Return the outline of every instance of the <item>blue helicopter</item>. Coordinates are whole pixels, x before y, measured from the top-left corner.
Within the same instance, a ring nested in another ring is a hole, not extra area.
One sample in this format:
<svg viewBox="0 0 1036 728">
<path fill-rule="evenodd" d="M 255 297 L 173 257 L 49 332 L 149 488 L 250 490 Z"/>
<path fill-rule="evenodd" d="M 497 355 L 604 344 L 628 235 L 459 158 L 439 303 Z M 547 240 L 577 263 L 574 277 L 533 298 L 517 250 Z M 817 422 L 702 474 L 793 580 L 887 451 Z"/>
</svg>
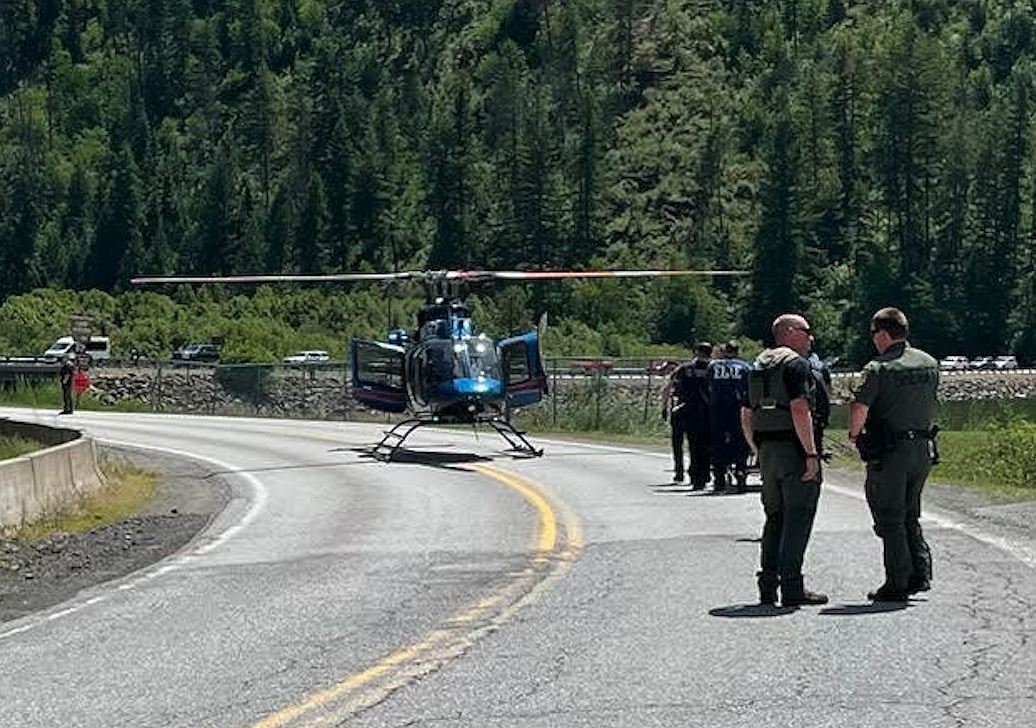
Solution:
<svg viewBox="0 0 1036 728">
<path fill-rule="evenodd" d="M 508 442 L 514 455 L 535 457 L 542 455 L 510 421 L 514 410 L 539 402 L 548 389 L 541 344 L 546 326 L 545 313 L 536 330 L 496 342 L 474 327 L 470 311 L 461 297 L 461 288 L 472 283 L 577 278 L 745 275 L 743 271 L 461 271 L 443 270 L 387 273 L 349 273 L 318 275 L 272 275 L 211 277 L 153 276 L 133 278 L 133 284 L 157 284 L 373 282 L 415 281 L 423 285 L 428 299 L 418 313 L 416 331 L 411 335 L 399 328 L 390 332 L 386 340 L 355 339 L 350 342 L 351 396 L 363 405 L 376 410 L 409 415 L 386 432 L 370 454 L 383 461 L 391 461 L 409 435 L 419 427 L 437 424 L 489 424 Z"/>
</svg>

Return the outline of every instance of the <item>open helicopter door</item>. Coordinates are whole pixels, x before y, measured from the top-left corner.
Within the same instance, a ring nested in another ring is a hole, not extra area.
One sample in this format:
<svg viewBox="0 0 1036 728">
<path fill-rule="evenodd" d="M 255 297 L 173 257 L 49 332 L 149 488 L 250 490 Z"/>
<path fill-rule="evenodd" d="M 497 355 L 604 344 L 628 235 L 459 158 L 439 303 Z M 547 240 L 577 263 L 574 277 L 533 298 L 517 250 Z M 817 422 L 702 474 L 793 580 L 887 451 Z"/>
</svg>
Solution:
<svg viewBox="0 0 1036 728">
<path fill-rule="evenodd" d="M 350 355 L 352 374 L 352 396 L 363 405 L 379 410 L 399 413 L 407 410 L 407 398 L 404 379 L 404 347 L 372 340 L 352 340 L 350 344 Z"/>
<path fill-rule="evenodd" d="M 540 354 L 538 332 L 530 333 L 500 341 L 498 347 L 505 387 L 509 405 L 513 407 L 520 407 L 530 405 L 540 401 L 546 389 L 546 379 Z"/>
</svg>

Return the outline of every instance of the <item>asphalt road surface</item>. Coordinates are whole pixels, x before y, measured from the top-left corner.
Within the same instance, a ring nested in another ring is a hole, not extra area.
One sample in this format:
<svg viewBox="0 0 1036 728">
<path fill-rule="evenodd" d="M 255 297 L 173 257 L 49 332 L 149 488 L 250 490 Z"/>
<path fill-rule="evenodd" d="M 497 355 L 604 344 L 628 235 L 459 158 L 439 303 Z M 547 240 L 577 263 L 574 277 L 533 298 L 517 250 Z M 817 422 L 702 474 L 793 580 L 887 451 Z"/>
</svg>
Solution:
<svg viewBox="0 0 1036 728">
<path fill-rule="evenodd" d="M 456 728 L 610 726 L 1029 726 L 1036 714 L 1036 546 L 1025 518 L 986 520 L 929 509 L 925 523 L 935 558 L 934 589 L 905 605 L 870 605 L 864 594 L 881 581 L 880 553 L 856 476 L 829 476 L 807 559 L 808 586 L 829 592 L 831 605 L 793 610 L 757 606 L 754 579 L 762 517 L 757 494 L 713 497 L 666 486 L 672 474 L 666 455 L 621 448 L 546 442 L 546 457 L 525 461 L 506 456 L 496 435 L 425 430 L 412 437 L 413 455 L 390 465 L 369 461 L 356 450 L 373 442 L 380 428 L 357 424 L 117 414 L 83 414 L 61 420 L 103 439 L 195 456 L 232 483 L 236 496 L 217 520 L 183 552 L 129 578 L 92 589 L 47 612 L 0 626 L 0 726 L 15 728 L 261 728 L 335 726 Z"/>
</svg>

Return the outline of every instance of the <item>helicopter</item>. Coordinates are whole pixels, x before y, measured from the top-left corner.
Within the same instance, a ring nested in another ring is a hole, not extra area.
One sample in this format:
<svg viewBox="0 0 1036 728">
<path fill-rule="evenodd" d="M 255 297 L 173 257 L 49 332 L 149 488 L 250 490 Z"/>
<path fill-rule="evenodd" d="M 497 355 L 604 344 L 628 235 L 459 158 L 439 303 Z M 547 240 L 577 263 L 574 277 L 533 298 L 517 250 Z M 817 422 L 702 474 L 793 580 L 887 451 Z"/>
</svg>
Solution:
<svg viewBox="0 0 1036 728">
<path fill-rule="evenodd" d="M 418 282 L 425 288 L 426 302 L 417 314 L 417 328 L 412 336 L 403 329 L 391 330 L 385 340 L 354 339 L 350 342 L 351 396 L 367 408 L 408 416 L 388 430 L 369 453 L 378 460 L 391 462 L 411 433 L 422 426 L 448 424 L 488 424 L 506 440 L 515 456 L 536 457 L 543 455 L 511 421 L 514 410 L 540 402 L 548 387 L 541 344 L 546 327 L 546 313 L 534 331 L 496 341 L 476 329 L 461 291 L 469 285 L 483 282 L 594 278 L 644 278 L 678 276 L 741 276 L 746 272 L 732 270 L 524 271 L 454 270 L 299 275 L 171 276 L 144 276 L 131 279 L 134 285 L 169 284 L 260 284 L 265 283 Z"/>
</svg>

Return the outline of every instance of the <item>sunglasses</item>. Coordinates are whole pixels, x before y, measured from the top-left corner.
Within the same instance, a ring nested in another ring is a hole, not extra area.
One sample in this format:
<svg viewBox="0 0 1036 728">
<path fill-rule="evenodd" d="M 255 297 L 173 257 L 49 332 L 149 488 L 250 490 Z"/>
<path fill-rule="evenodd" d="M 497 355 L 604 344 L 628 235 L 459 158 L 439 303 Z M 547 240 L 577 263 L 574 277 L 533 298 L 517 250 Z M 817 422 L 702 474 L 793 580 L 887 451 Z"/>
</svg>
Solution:
<svg viewBox="0 0 1036 728">
<path fill-rule="evenodd" d="M 810 336 L 814 333 L 810 327 L 792 326 L 791 328 L 800 331 Z"/>
</svg>

